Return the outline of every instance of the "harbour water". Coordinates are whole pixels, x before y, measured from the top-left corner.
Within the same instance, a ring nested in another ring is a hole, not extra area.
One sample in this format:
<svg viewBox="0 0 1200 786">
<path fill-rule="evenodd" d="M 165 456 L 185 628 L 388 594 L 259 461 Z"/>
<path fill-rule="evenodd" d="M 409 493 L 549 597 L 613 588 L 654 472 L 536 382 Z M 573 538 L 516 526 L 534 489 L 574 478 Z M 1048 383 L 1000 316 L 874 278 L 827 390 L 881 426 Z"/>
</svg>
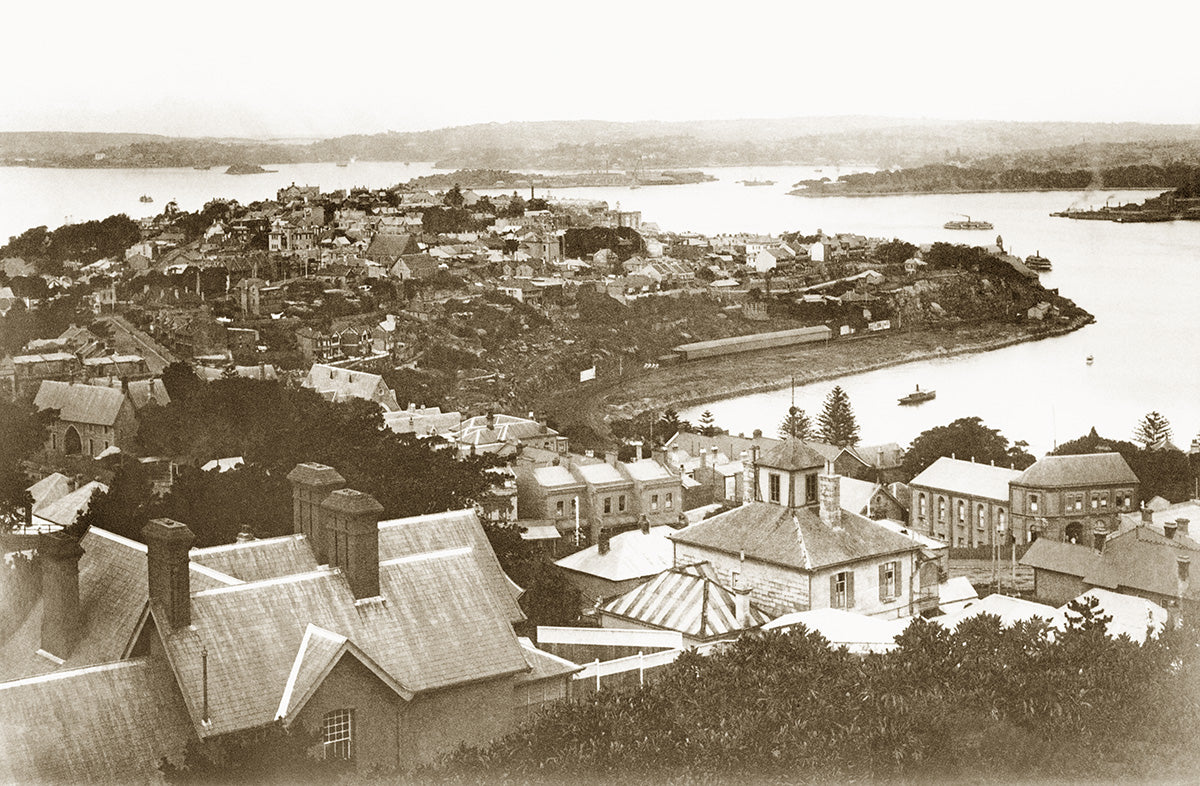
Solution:
<svg viewBox="0 0 1200 786">
<path fill-rule="evenodd" d="M 848 232 L 920 243 L 937 241 L 991 243 L 1000 234 L 1007 248 L 1023 257 L 1038 252 L 1052 260 L 1053 269 L 1041 278 L 1094 314 L 1098 322 L 1070 335 L 982 354 L 918 362 L 838 380 L 849 393 L 866 442 L 908 442 L 924 429 L 975 414 L 1013 440 L 1024 439 L 1039 453 L 1095 427 L 1104 435 L 1127 439 L 1143 413 L 1157 409 L 1173 422 L 1176 442 L 1186 446 L 1200 426 L 1200 344 L 1192 340 L 1200 331 L 1197 286 L 1200 281 L 1200 222 L 1121 224 L 1051 218 L 1048 213 L 1067 207 L 1142 199 L 1157 192 L 1078 193 L 1056 192 L 805 199 L 786 195 L 794 181 L 849 172 L 826 166 L 819 172 L 813 167 L 706 168 L 718 181 L 673 187 L 555 189 L 537 196 L 603 200 L 636 211 L 665 230 L 707 233 Z M 195 210 L 214 197 L 234 198 L 243 203 L 268 198 L 288 183 L 319 185 L 325 190 L 355 186 L 382 187 L 435 171 L 429 163 L 353 162 L 348 168 L 327 164 L 278 165 L 268 174 L 229 177 L 222 169 L 84 170 L 0 168 L 0 237 L 12 236 L 31 226 L 94 219 L 123 211 L 135 217 L 158 212 L 173 198 L 182 210 Z M 783 390 L 692 407 L 680 414 L 693 421 L 710 408 L 718 424 L 734 432 L 775 432 L 789 405 L 791 392 Z M 796 404 L 814 416 L 833 382 L 800 387 L 796 392 Z M 895 400 L 916 386 L 937 389 L 937 398 L 918 407 L 898 407 Z M 992 232 L 943 230 L 944 223 L 964 215 L 994 223 Z M 775 186 L 745 187 L 739 180 L 776 180 Z M 154 204 L 138 203 L 141 194 L 153 196 Z"/>
</svg>

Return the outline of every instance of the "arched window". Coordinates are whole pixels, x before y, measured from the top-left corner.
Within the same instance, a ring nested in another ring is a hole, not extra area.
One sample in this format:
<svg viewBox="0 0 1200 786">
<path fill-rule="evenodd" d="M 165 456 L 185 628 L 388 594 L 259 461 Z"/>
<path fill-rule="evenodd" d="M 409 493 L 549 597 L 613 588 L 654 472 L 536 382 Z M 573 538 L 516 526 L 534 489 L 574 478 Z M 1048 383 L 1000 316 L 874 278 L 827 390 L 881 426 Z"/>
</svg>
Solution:
<svg viewBox="0 0 1200 786">
<path fill-rule="evenodd" d="M 918 516 L 922 518 L 926 517 L 926 495 L 923 493 L 918 493 Z"/>
<path fill-rule="evenodd" d="M 938 500 L 938 504 L 937 515 L 938 521 L 944 521 L 946 516 L 946 502 L 945 498 L 939 497 Z"/>
<path fill-rule="evenodd" d="M 322 736 L 324 759 L 353 759 L 354 709 L 338 709 L 326 713 L 322 719 Z"/>
<path fill-rule="evenodd" d="M 985 505 L 979 505 L 977 511 L 977 527 L 982 530 L 985 526 L 985 521 L 986 517 L 985 512 Z"/>
<path fill-rule="evenodd" d="M 1002 507 L 997 510 L 997 520 L 998 528 L 1003 531 L 1007 528 L 1006 513 Z"/>
<path fill-rule="evenodd" d="M 68 455 L 78 455 L 82 453 L 82 441 L 80 435 L 74 426 L 68 426 L 64 434 L 64 453 Z"/>
<path fill-rule="evenodd" d="M 957 505 L 957 519 L 960 524 L 965 523 L 965 504 L 962 500 L 958 500 Z"/>
</svg>

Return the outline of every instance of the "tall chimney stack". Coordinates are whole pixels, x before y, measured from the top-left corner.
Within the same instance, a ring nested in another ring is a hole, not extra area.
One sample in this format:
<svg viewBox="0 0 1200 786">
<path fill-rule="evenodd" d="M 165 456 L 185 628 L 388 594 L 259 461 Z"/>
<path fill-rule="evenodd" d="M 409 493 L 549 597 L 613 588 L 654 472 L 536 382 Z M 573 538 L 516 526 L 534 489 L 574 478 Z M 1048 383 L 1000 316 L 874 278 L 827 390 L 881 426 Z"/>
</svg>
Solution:
<svg viewBox="0 0 1200 786">
<path fill-rule="evenodd" d="M 1141 524 L 1144 526 L 1151 526 L 1153 523 L 1153 511 L 1143 503 L 1141 510 Z"/>
<path fill-rule="evenodd" d="M 169 631 L 190 626 L 190 578 L 188 550 L 195 537 L 185 524 L 169 519 L 152 519 L 141 531 L 147 547 L 149 600 L 152 607 L 158 610 Z"/>
<path fill-rule="evenodd" d="M 306 536 L 319 564 L 328 564 L 327 539 L 321 518 L 321 505 L 330 493 L 345 486 L 345 479 L 332 467 L 316 463 L 303 463 L 297 465 L 287 476 L 293 487 L 293 532 Z"/>
<path fill-rule="evenodd" d="M 832 528 L 840 528 L 842 524 L 842 512 L 840 504 L 840 477 L 834 473 L 831 462 L 826 462 L 824 470 L 818 477 L 818 489 L 819 515 L 824 524 Z"/>
<path fill-rule="evenodd" d="M 339 489 L 330 493 L 321 504 L 321 516 L 326 535 L 330 565 L 342 569 L 356 598 L 376 597 L 380 594 L 379 571 L 379 544 L 378 525 L 383 509 L 382 505 L 368 494 L 352 489 Z"/>
<path fill-rule="evenodd" d="M 738 501 L 741 505 L 753 501 L 753 497 L 751 491 L 753 483 L 754 470 L 749 458 L 749 451 L 741 451 L 739 457 L 743 467 L 743 471 L 741 481 L 741 492 Z"/>
<path fill-rule="evenodd" d="M 1178 535 L 1186 537 L 1190 537 L 1189 528 L 1190 521 L 1185 518 L 1180 518 L 1175 521 Z"/>
<path fill-rule="evenodd" d="M 602 555 L 610 553 L 610 538 L 611 537 L 609 529 L 605 527 L 601 527 L 598 531 L 597 542 L 598 554 Z"/>
<path fill-rule="evenodd" d="M 74 537 L 61 532 L 41 536 L 38 542 L 38 553 L 42 560 L 42 584 L 43 606 L 41 633 L 41 649 L 61 659 L 67 658 L 78 641 L 83 622 L 80 607 L 78 573 L 78 561 L 84 552 Z"/>
</svg>

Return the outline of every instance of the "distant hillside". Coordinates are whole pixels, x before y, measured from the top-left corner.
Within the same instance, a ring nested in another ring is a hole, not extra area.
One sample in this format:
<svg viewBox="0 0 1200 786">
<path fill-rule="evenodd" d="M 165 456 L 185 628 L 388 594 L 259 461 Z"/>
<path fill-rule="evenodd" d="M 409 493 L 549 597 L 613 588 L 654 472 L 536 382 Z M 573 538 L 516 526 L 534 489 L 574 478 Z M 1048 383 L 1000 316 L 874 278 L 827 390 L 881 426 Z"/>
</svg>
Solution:
<svg viewBox="0 0 1200 786">
<path fill-rule="evenodd" d="M 478 124 L 426 131 L 344 136 L 305 144 L 249 140 L 173 138 L 149 135 L 95 134 L 0 134 L 0 163 L 66 167 L 226 166 L 237 163 L 265 165 L 312 161 L 373 160 L 431 160 L 448 169 L 559 169 L 575 171 L 659 169 L 730 165 L 865 163 L 883 168 L 988 161 L 991 168 L 1062 169 L 1120 165 L 1159 164 L 1196 157 L 1200 150 L 1200 126 L 1105 123 L 946 121 L 844 116 L 839 117 L 665 122 L 551 121 Z"/>
<path fill-rule="evenodd" d="M 124 146 L 134 143 L 156 141 L 162 142 L 171 141 L 170 137 L 147 134 L 119 133 L 41 132 L 0 132 L 0 158 L 40 158 L 92 154 L 103 149 Z"/>
</svg>

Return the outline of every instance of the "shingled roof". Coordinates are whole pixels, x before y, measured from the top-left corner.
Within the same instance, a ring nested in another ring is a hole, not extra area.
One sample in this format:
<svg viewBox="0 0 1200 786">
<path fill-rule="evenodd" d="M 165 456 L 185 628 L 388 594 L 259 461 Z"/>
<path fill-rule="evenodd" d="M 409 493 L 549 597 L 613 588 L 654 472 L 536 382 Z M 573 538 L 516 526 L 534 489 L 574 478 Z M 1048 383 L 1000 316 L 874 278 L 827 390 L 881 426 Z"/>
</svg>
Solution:
<svg viewBox="0 0 1200 786">
<path fill-rule="evenodd" d="M 746 557 L 806 571 L 811 571 L 873 557 L 920 550 L 921 543 L 888 529 L 865 517 L 843 510 L 840 527 L 834 528 L 825 524 L 814 508 L 791 508 L 763 502 L 752 502 L 670 534 L 674 541 L 735 555 L 744 553 Z"/>
<path fill-rule="evenodd" d="M 178 764 L 187 743 L 194 735 L 169 669 L 162 660 L 134 659 L 0 684 L 0 783 L 115 783 L 148 782 L 158 780 L 157 762 L 169 757 Z"/>
<path fill-rule="evenodd" d="M 60 411 L 60 419 L 67 422 L 74 422 L 108 426 L 114 425 L 125 398 L 123 391 L 107 387 L 71 383 L 52 380 L 43 380 L 35 397 L 34 404 L 40 410 L 55 409 Z"/>
<path fill-rule="evenodd" d="M 78 641 L 60 665 L 40 654 L 43 599 L 39 599 L 19 626 L 0 647 L 0 682 L 114 661 L 127 656 L 143 620 L 148 599 L 147 562 L 146 546 L 94 526 L 80 539 L 83 555 L 79 561 L 79 596 L 81 624 Z M 237 579 L 193 563 L 190 580 L 193 591 L 239 583 Z"/>
<path fill-rule="evenodd" d="M 1120 453 L 1105 453 L 1053 456 L 1046 456 L 1037 461 L 1012 482 L 1016 485 L 1038 487 L 1069 487 L 1114 484 L 1118 483 L 1137 484 L 1139 480 Z"/>
<path fill-rule="evenodd" d="M 343 573 L 326 568 L 313 572 L 192 594 L 191 627 L 174 631 L 158 626 L 194 725 L 201 736 L 212 736 L 271 722 L 276 716 L 310 624 L 347 639 L 406 692 L 413 694 L 451 685 L 523 672 L 529 668 L 508 622 L 497 612 L 493 590 L 481 573 L 469 546 L 398 558 L 380 563 L 380 599 L 357 602 Z M 207 649 L 209 723 L 202 725 L 201 649 Z"/>
</svg>

